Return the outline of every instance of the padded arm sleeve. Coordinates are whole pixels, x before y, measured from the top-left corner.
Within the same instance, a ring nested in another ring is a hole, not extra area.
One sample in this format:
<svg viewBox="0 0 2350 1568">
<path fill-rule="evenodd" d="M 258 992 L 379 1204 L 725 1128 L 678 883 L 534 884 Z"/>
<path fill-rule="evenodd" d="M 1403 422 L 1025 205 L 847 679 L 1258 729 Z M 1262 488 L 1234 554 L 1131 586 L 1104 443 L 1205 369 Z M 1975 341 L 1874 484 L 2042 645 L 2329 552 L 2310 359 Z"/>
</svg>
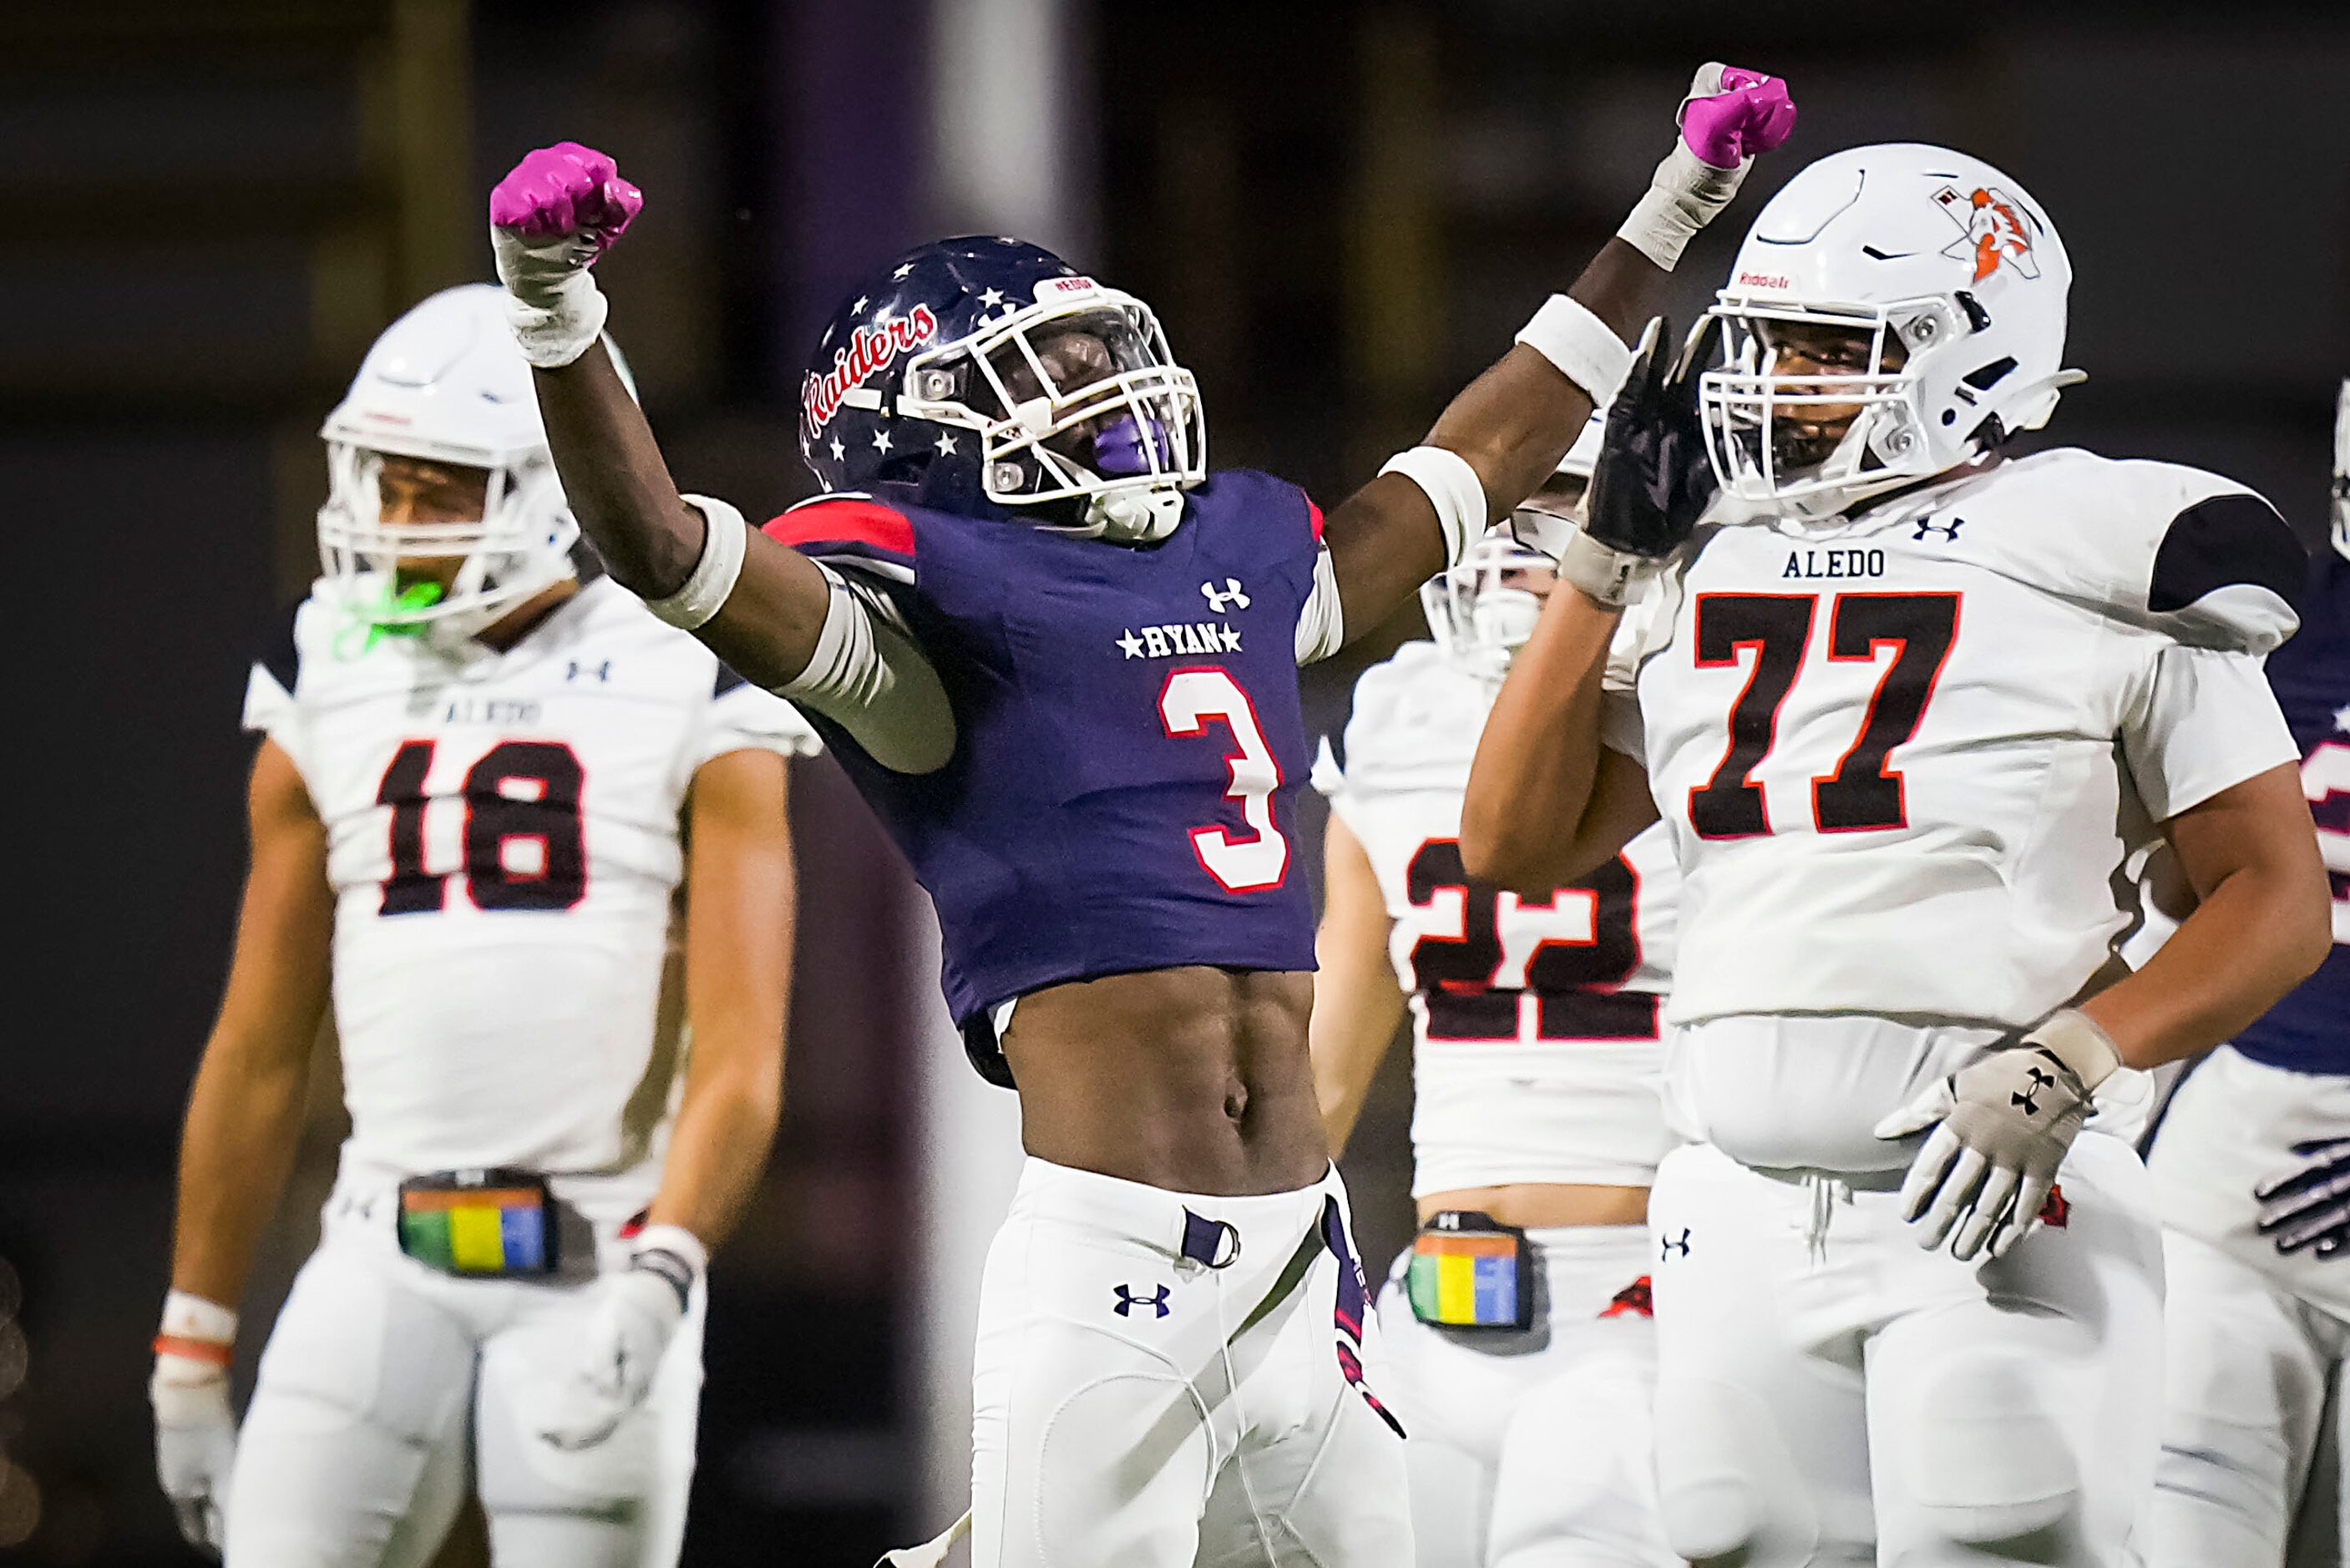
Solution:
<svg viewBox="0 0 2350 1568">
<path fill-rule="evenodd" d="M 954 718 L 938 674 L 883 593 L 873 585 L 852 579 L 827 564 L 817 563 L 832 592 L 827 617 L 807 667 L 776 691 L 840 724 L 879 765 L 902 774 L 924 774 L 943 765 L 957 742 Z"/>
</svg>

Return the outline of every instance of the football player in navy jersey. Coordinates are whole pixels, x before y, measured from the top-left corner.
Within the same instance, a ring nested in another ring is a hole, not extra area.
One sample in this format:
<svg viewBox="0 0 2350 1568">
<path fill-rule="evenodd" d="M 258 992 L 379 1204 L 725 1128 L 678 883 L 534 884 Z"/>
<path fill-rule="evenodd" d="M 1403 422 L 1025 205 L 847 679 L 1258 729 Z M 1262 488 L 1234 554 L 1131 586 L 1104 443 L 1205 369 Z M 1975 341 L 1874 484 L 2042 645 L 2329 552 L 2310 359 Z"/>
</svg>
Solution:
<svg viewBox="0 0 2350 1568">
<path fill-rule="evenodd" d="M 869 275 L 824 334 L 803 390 L 800 449 L 827 493 L 754 532 L 723 501 L 681 495 L 597 340 L 607 310 L 588 270 L 640 205 L 608 158 L 570 142 L 532 153 L 492 193 L 493 238 L 567 494 L 614 576 L 759 684 L 799 700 L 885 824 L 939 909 L 948 1001 L 983 1073 L 1019 1088 L 1028 1164 L 983 1278 L 974 1384 L 974 1564 L 1399 1563 L 1412 1560 L 1398 1429 L 1364 1375 L 1374 1341 L 1305 1049 L 1315 940 L 1310 889 L 1292 862 L 1293 800 L 1309 771 L 1295 670 L 1379 621 L 1540 483 L 1630 362 L 1625 341 L 1689 238 L 1728 202 L 1751 158 L 1785 138 L 1795 112 L 1778 79 L 1710 65 L 1682 104 L 1675 146 L 1624 229 L 1412 448 L 1325 519 L 1297 488 L 1255 472 L 1210 472 L 1200 393 L 1146 305 L 1017 240 L 968 237 L 921 246 Z M 937 1561 L 951 1534 L 903 1561 Z"/>
<path fill-rule="evenodd" d="M 2332 549 L 2314 557 L 2298 633 L 2267 659 L 2266 675 L 2302 752 L 2301 776 L 2333 888 L 2333 948 L 2317 971 L 2258 1021 L 2199 1063 L 2170 1100 L 2148 1158 L 2166 1228 L 2168 1403 L 2149 1562 L 2157 1568 L 2218 1563 L 2260 1565 L 2343 1561 L 2342 1522 L 2329 1510 L 2304 1510 L 2304 1499 L 2340 1490 L 2312 1467 L 2329 1449 L 2324 1428 L 2342 1420 L 2341 1374 L 2350 1339 L 2350 381 L 2344 385 L 2337 411 Z"/>
</svg>

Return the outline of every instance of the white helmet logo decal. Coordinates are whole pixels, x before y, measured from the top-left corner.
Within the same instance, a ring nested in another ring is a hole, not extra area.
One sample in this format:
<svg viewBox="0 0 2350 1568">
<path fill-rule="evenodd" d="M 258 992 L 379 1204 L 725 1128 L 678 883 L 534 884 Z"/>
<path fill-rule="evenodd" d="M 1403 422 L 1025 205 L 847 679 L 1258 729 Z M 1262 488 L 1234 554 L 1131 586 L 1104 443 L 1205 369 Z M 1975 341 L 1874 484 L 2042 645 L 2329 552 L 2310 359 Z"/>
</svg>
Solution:
<svg viewBox="0 0 2350 1568">
<path fill-rule="evenodd" d="M 2014 201 L 1996 187 L 1978 187 L 1967 195 L 1946 184 L 1932 198 L 1960 230 L 1960 236 L 1939 253 L 1954 259 L 1972 259 L 1974 283 L 1981 284 L 2002 265 L 2010 265 L 2028 279 L 2040 276 L 2029 231 Z"/>
</svg>

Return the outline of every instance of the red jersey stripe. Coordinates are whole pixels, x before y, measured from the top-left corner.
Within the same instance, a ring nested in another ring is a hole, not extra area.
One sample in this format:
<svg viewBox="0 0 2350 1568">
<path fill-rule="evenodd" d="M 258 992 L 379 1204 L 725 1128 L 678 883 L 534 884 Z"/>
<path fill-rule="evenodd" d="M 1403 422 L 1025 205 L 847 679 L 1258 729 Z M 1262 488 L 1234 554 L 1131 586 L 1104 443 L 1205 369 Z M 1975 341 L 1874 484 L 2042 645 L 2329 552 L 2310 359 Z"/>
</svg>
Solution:
<svg viewBox="0 0 2350 1568">
<path fill-rule="evenodd" d="M 795 548 L 814 544 L 855 544 L 910 559 L 916 552 L 912 524 L 898 511 L 868 499 L 845 498 L 798 505 L 764 524 L 762 531 L 775 541 Z"/>
</svg>

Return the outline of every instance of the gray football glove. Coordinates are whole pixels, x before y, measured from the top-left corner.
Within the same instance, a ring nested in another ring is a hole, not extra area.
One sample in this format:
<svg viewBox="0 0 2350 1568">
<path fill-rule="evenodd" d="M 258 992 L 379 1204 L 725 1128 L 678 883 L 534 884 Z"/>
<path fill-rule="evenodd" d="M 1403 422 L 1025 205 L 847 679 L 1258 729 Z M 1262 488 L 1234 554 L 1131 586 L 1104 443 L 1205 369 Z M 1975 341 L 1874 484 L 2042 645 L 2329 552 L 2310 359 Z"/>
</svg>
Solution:
<svg viewBox="0 0 2350 1568">
<path fill-rule="evenodd" d="M 2094 1107 L 2092 1093 L 2119 1064 L 2119 1054 L 2101 1027 L 2075 1010 L 2065 1009 L 1942 1080 L 1875 1127 L 1876 1137 L 1895 1140 L 1933 1128 L 1910 1166 L 1900 1192 L 1903 1219 L 1920 1223 L 1919 1246 L 1930 1251 L 1956 1232 L 1951 1252 L 1961 1261 L 2003 1256 L 2033 1228 L 2067 1151 Z"/>
</svg>

